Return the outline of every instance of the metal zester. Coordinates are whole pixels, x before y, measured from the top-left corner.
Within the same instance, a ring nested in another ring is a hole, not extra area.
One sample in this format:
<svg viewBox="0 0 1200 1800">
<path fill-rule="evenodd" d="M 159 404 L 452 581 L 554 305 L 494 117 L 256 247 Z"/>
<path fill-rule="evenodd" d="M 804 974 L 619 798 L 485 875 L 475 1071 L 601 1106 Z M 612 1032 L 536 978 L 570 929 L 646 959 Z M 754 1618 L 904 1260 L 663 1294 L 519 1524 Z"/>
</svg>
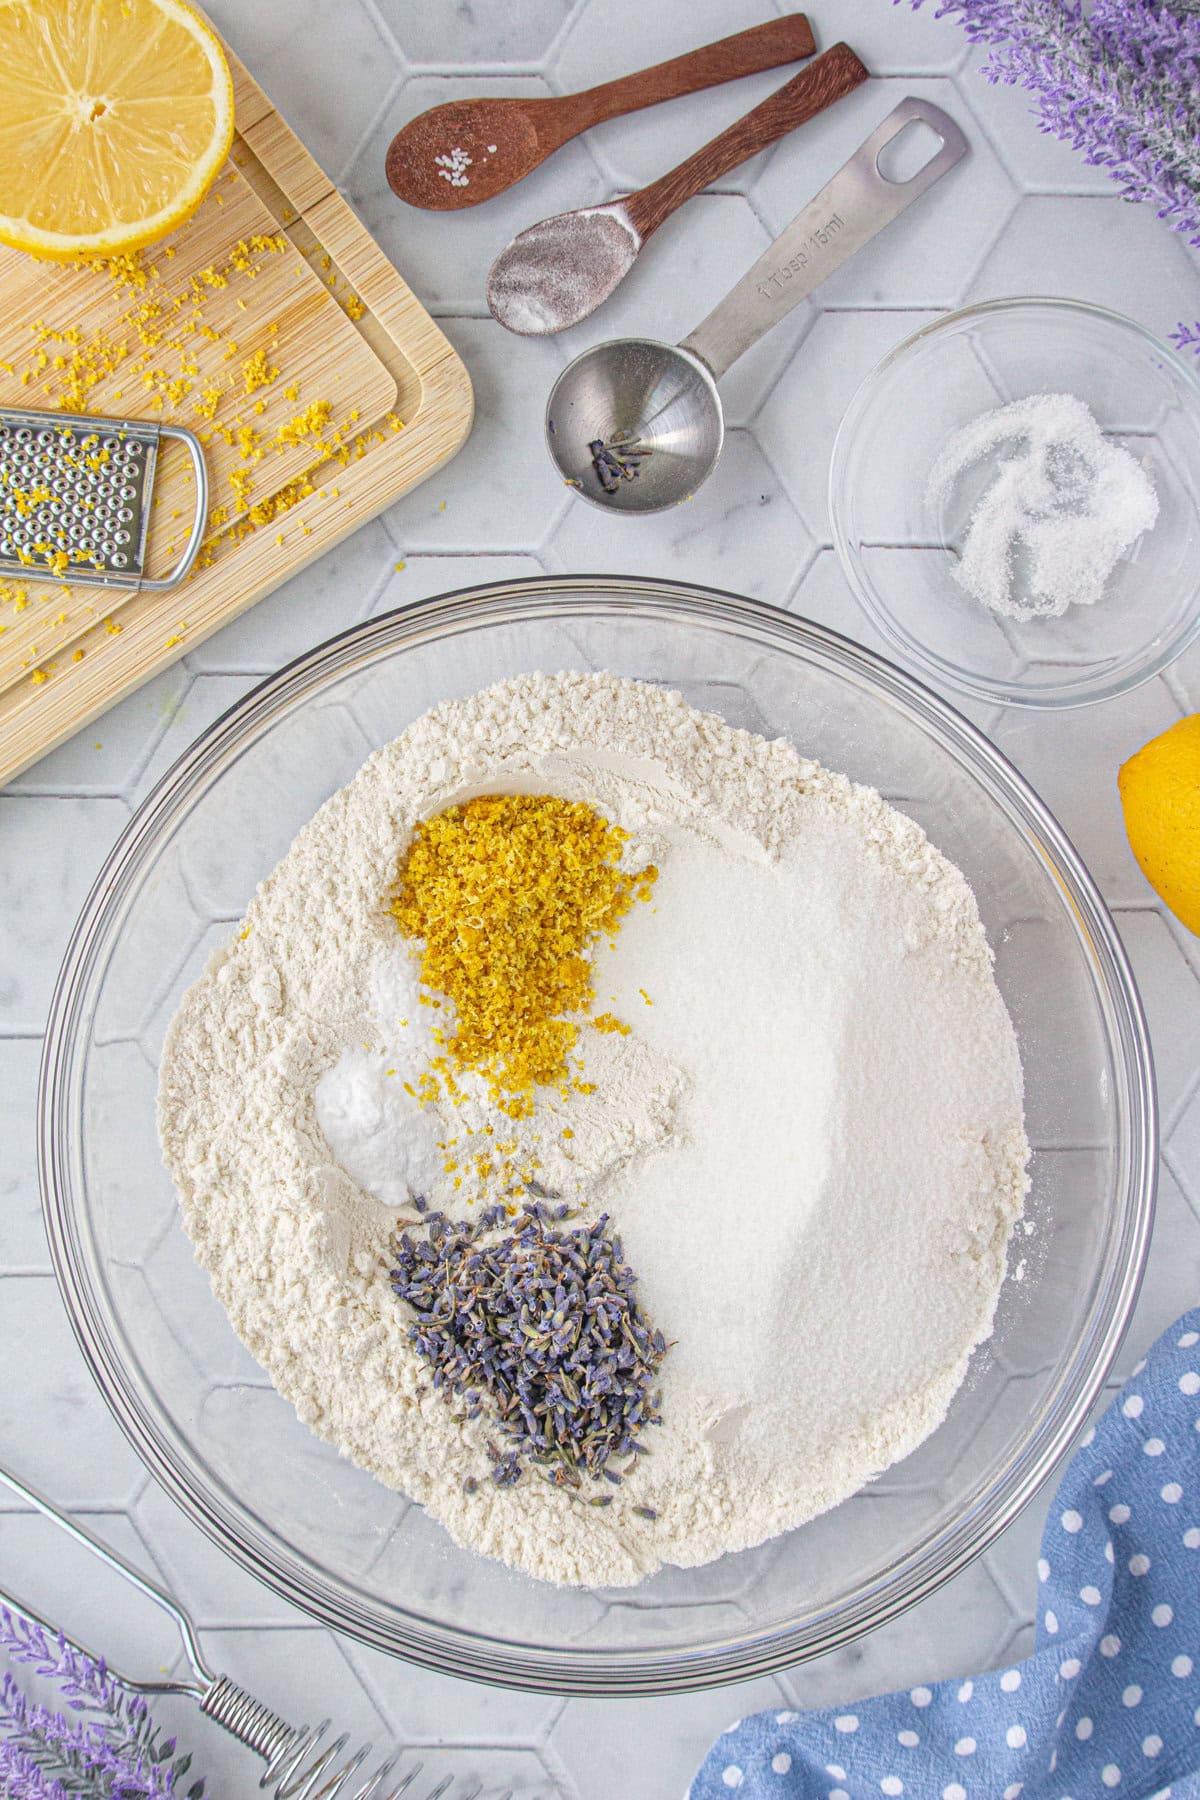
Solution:
<svg viewBox="0 0 1200 1800">
<path fill-rule="evenodd" d="M 207 514 L 207 474 L 200 440 L 186 428 L 143 421 L 0 408 L 0 573 L 27 578 L 59 578 L 72 584 L 162 591 L 175 585 L 190 571 L 199 550 Z M 194 470 L 196 511 L 182 556 L 165 576 L 150 579 L 143 571 L 159 443 L 165 437 L 185 444 Z"/>
</svg>

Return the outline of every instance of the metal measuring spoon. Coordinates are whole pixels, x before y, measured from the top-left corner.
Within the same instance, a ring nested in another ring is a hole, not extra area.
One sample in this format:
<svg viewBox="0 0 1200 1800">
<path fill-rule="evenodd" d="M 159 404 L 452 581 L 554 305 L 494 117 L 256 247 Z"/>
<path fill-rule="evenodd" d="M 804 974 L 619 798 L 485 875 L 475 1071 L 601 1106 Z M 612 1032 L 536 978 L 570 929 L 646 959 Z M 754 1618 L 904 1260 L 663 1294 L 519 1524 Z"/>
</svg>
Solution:
<svg viewBox="0 0 1200 1800">
<path fill-rule="evenodd" d="M 968 152 L 967 141 L 952 118 L 930 102 L 911 96 L 900 102 L 821 192 L 807 205 L 705 320 L 676 347 L 647 338 L 628 338 L 599 343 L 573 360 L 556 380 L 546 410 L 548 448 L 565 481 L 591 503 L 627 513 L 655 512 L 690 498 L 716 465 L 723 444 L 724 420 L 716 383 L 734 362 L 824 280 L 933 185 Z M 877 161 L 884 148 L 911 123 L 924 123 L 940 138 L 940 148 L 910 180 L 893 182 L 882 174 Z"/>
<path fill-rule="evenodd" d="M 765 100 L 674 169 L 642 189 L 605 205 L 586 207 L 545 219 L 518 234 L 492 263 L 485 292 L 492 315 L 509 330 L 522 335 L 545 335 L 562 331 L 590 316 L 625 278 L 649 236 L 684 202 L 866 81 L 869 73 L 850 46 L 839 42 Z"/>
</svg>

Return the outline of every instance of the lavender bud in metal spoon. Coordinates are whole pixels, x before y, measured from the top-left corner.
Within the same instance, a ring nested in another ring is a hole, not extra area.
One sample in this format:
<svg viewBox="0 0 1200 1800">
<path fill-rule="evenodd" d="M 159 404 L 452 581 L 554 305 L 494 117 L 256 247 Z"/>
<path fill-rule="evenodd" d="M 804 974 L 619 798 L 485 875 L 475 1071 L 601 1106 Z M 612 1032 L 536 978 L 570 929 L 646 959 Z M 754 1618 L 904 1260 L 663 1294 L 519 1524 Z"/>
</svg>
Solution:
<svg viewBox="0 0 1200 1800">
<path fill-rule="evenodd" d="M 621 513 L 651 513 L 689 498 L 713 470 L 723 445 L 724 423 L 717 383 L 726 370 L 799 302 L 922 195 L 967 153 L 967 141 L 953 119 L 928 101 L 910 95 L 895 107 L 833 178 L 796 217 L 714 310 L 676 347 L 645 338 L 622 338 L 591 346 L 564 368 L 550 393 L 546 421 L 548 448 L 565 482 L 586 501 Z M 886 175 L 879 159 L 894 139 L 921 124 L 939 147 L 920 169 L 900 181 Z"/>
</svg>

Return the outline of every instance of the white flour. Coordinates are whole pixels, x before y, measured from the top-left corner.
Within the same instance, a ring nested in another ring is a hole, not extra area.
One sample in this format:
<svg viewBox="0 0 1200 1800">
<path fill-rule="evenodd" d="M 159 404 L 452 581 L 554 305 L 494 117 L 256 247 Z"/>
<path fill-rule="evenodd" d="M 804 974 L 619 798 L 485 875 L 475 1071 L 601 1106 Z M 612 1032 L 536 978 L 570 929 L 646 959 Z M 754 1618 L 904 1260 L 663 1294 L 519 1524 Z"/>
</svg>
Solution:
<svg viewBox="0 0 1200 1800">
<path fill-rule="evenodd" d="M 992 1320 L 1010 1230 L 1022 1207 L 1026 1156 L 1018 1054 L 969 887 L 918 829 L 871 792 L 655 688 L 603 675 L 534 675 L 437 708 L 379 753 L 319 811 L 251 902 L 245 926 L 184 998 L 163 1050 L 159 1127 L 190 1235 L 238 1332 L 306 1423 L 388 1484 L 411 1492 L 463 1544 L 555 1582 L 634 1583 L 663 1562 L 692 1566 L 774 1535 L 839 1502 L 937 1426 Z M 553 793 L 586 800 L 632 834 L 628 866 L 660 865 L 652 905 L 636 905 L 597 962 L 597 1002 L 634 1026 L 629 1038 L 584 1033 L 595 1092 L 544 1108 L 527 1129 L 561 1157 L 543 1180 L 614 1216 L 648 1316 L 675 1343 L 662 1367 L 663 1422 L 648 1458 L 601 1513 L 532 1477 L 504 1490 L 487 1481 L 486 1420 L 460 1427 L 424 1379 L 387 1277 L 389 1237 L 411 1191 L 439 1179 L 435 1136 L 404 1098 L 400 1069 L 421 1064 L 423 1028 L 411 1024 L 412 965 L 384 904 L 415 820 L 487 790 Z M 558 1128 L 568 1115 L 576 1134 L 568 1155 Z"/>
</svg>

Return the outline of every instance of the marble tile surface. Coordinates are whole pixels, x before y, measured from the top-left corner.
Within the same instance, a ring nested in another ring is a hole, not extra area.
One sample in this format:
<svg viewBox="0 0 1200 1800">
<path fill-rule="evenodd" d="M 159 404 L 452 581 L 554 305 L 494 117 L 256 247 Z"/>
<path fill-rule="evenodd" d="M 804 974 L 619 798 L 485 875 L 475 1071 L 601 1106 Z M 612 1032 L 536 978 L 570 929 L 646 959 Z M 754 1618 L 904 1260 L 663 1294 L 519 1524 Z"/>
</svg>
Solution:
<svg viewBox="0 0 1200 1800">
<path fill-rule="evenodd" d="M 395 130 L 422 108 L 460 93 L 560 93 L 635 68 L 764 17 L 773 0 L 696 0 L 689 7 L 611 0 L 209 0 L 214 18 L 354 204 L 465 357 L 477 390 L 476 430 L 458 459 L 384 516 L 0 793 L 0 1448 L 0 1458 L 42 1486 L 193 1607 L 211 1657 L 289 1715 L 333 1713 L 350 1732 L 414 1746 L 431 1774 L 471 1775 L 483 1793 L 574 1800 L 661 1800 L 680 1794 L 711 1739 L 730 1719 L 761 1705 L 835 1702 L 1016 1657 L 1028 1647 L 1041 1497 L 985 1556 L 917 1610 L 829 1658 L 726 1692 L 621 1702 L 505 1693 L 404 1666 L 313 1623 L 226 1560 L 150 1481 L 111 1418 L 76 1349 L 51 1272 L 37 1204 L 34 1144 L 37 1061 L 50 993 L 75 913 L 110 847 L 150 785 L 205 725 L 262 676 L 319 640 L 366 617 L 469 583 L 563 570 L 658 572 L 756 594 L 880 647 L 840 574 L 831 546 L 824 478 L 837 421 L 858 380 L 894 342 L 945 307 L 995 294 L 1041 292 L 1086 297 L 1128 312 L 1162 335 L 1197 310 L 1196 258 L 1145 209 L 1126 207 L 1099 173 L 1039 135 L 1024 96 L 988 87 L 954 23 L 875 0 L 813 6 L 819 38 L 850 40 L 882 79 L 727 179 L 669 223 L 610 307 L 558 343 L 512 339 L 489 319 L 482 295 L 486 265 L 512 234 L 539 217 L 652 179 L 763 96 L 783 77 L 765 76 L 597 129 L 492 205 L 457 217 L 412 213 L 393 200 L 382 177 L 383 150 Z M 688 510 L 629 526 L 570 500 L 541 452 L 540 421 L 547 386 L 567 355 L 617 330 L 686 331 L 896 99 L 912 90 L 933 97 L 963 122 L 973 153 L 922 210 L 835 278 L 728 377 L 730 437 L 720 471 Z M 1112 778 L 1120 760 L 1200 701 L 1200 650 L 1122 701 L 1053 718 L 968 708 L 1040 790 L 1067 828 L 1115 910 L 1150 1016 L 1163 1100 L 1164 1182 L 1149 1271 L 1117 1374 L 1196 1292 L 1200 1275 L 1200 947 L 1154 900 L 1126 847 Z M 0 1566 L 5 1584 L 143 1669 L 164 1666 L 173 1653 L 154 1614 L 0 1497 Z M 203 1720 L 167 1711 L 220 1796 L 255 1793 L 259 1765 Z M 159 1020 L 142 1031 L 151 1056 Z"/>
</svg>

